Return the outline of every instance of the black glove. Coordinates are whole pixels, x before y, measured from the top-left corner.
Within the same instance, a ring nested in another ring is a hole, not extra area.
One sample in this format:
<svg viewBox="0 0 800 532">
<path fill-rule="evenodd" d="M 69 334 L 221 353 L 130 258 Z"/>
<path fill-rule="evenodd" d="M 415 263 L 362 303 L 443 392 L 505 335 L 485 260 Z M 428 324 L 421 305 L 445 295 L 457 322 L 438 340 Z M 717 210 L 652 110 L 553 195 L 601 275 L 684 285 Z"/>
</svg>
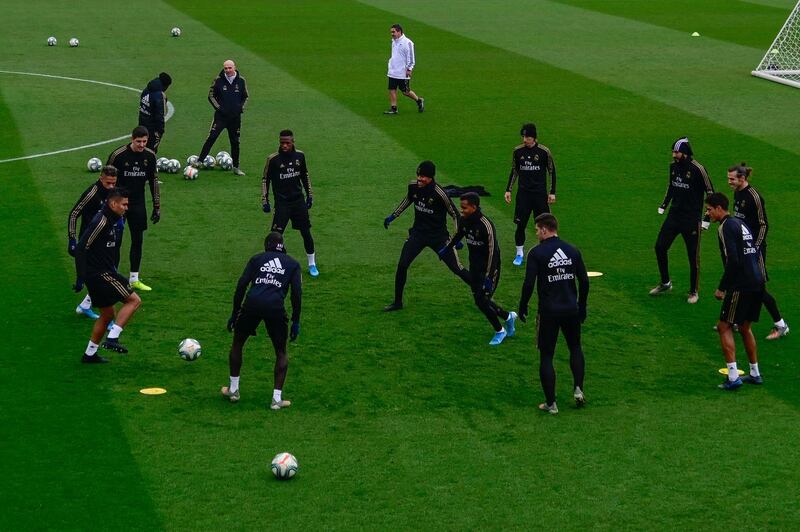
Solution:
<svg viewBox="0 0 800 532">
<path fill-rule="evenodd" d="M 455 249 L 457 250 L 461 250 L 464 246 L 463 242 L 460 239 L 455 245 Z"/>
<path fill-rule="evenodd" d="M 518 318 L 524 323 L 528 322 L 527 321 L 528 309 L 526 305 L 525 307 L 521 307 L 518 311 Z"/>
<path fill-rule="evenodd" d="M 156 207 L 153 211 L 151 215 L 151 220 L 153 224 L 157 224 L 160 220 L 160 208 Z"/>
<path fill-rule="evenodd" d="M 306 200 L 306 205 L 307 209 L 311 209 L 313 204 L 313 200 L 312 196 L 308 196 Z"/>
<path fill-rule="evenodd" d="M 228 332 L 233 332 L 235 323 L 236 322 L 235 315 L 231 315 L 227 323 L 227 328 Z"/>
<path fill-rule="evenodd" d="M 271 207 L 269 202 L 268 201 L 262 205 L 262 209 L 264 213 L 270 213 L 271 211 Z"/>
<path fill-rule="evenodd" d="M 390 224 L 395 218 L 397 217 L 393 214 L 387 217 L 386 217 L 383 223 L 385 229 L 388 229 Z"/>
<path fill-rule="evenodd" d="M 69 255 L 73 256 L 74 258 L 77 245 L 76 239 L 72 238 L 69 238 L 68 251 Z"/>
<path fill-rule="evenodd" d="M 77 276 L 75 282 L 73 286 L 73 290 L 77 293 L 79 293 L 83 290 L 84 284 L 84 280 L 79 276 Z"/>
<path fill-rule="evenodd" d="M 292 323 L 290 333 L 290 341 L 295 341 L 299 335 L 300 333 L 300 322 L 298 321 L 292 321 Z"/>
<path fill-rule="evenodd" d="M 581 323 L 584 323 L 586 319 L 587 315 L 587 311 L 586 307 L 583 307 L 579 309 L 579 315 Z"/>
</svg>

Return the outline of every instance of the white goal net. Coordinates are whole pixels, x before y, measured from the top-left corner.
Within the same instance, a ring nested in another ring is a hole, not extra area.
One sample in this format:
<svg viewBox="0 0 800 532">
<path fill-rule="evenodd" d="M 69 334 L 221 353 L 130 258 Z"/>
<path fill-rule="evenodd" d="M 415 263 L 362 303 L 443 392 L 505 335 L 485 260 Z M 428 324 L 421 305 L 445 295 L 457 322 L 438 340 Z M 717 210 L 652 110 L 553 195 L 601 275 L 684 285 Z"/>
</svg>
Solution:
<svg viewBox="0 0 800 532">
<path fill-rule="evenodd" d="M 752 75 L 780 83 L 800 88 L 800 1 L 798 1 L 779 33 L 756 69 L 752 71 Z"/>
</svg>

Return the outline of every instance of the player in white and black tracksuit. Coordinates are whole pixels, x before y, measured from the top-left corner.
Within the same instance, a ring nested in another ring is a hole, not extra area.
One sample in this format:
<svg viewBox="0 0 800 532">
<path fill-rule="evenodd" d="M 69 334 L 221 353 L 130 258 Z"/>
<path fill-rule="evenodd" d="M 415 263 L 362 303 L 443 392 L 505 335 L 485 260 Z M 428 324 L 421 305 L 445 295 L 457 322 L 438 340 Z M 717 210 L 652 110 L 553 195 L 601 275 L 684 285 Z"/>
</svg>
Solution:
<svg viewBox="0 0 800 532">
<path fill-rule="evenodd" d="M 150 289 L 140 281 L 139 276 L 143 250 L 143 235 L 148 227 L 148 221 L 146 204 L 145 185 L 149 185 L 153 209 L 150 219 L 156 225 L 160 220 L 160 193 L 155 152 L 146 147 L 149 136 L 147 129 L 138 125 L 132 132 L 131 142 L 116 149 L 109 156 L 107 164 L 115 167 L 118 173 L 117 186 L 128 190 L 130 206 L 125 217 L 131 234 L 130 259 L 130 281 L 137 289 L 148 290 Z"/>
<path fill-rule="evenodd" d="M 157 154 L 159 145 L 163 137 L 165 129 L 165 122 L 167 110 L 167 98 L 165 94 L 172 82 L 171 77 L 166 72 L 161 72 L 158 77 L 151 80 L 141 94 L 139 108 L 139 125 L 146 127 L 149 133 L 147 147 Z"/>
<path fill-rule="evenodd" d="M 686 246 L 690 269 L 689 302 L 696 303 L 699 286 L 698 272 L 699 268 L 701 221 L 705 195 L 715 192 L 704 166 L 694 159 L 692 149 L 687 138 L 677 139 L 672 148 L 673 161 L 670 166 L 669 184 L 664 199 L 657 210 L 661 215 L 669 207 L 669 212 L 659 232 L 655 246 L 655 250 L 661 281 L 659 285 L 650 291 L 650 295 L 657 295 L 672 288 L 668 265 L 668 251 L 677 236 L 682 236 Z M 703 228 L 708 228 L 707 220 L 702 223 Z"/>
<path fill-rule="evenodd" d="M 559 331 L 563 332 L 570 354 L 570 366 L 574 381 L 575 397 L 579 407 L 583 405 L 583 391 L 585 368 L 585 360 L 581 345 L 581 325 L 586 318 L 589 284 L 586 268 L 580 252 L 572 245 L 559 238 L 557 219 L 550 214 L 542 214 L 535 219 L 537 236 L 541 242 L 528 252 L 526 274 L 522 289 L 519 307 L 519 317 L 525 322 L 528 312 L 528 304 L 535 286 L 538 297 L 537 324 L 537 341 L 540 358 L 539 372 L 547 407 L 556 404 L 556 377 L 553 361 Z"/>
<path fill-rule="evenodd" d="M 462 216 L 458 219 L 458 230 L 446 246 L 439 251 L 440 258 L 446 256 L 458 242 L 465 237 L 469 254 L 469 273 L 470 285 L 475 303 L 491 324 L 497 336 L 491 343 L 496 346 L 506 335 L 506 330 L 501 320 L 513 327 L 513 316 L 493 301 L 492 297 L 497 288 L 500 278 L 500 252 L 494 225 L 480 210 L 480 198 L 477 193 L 471 192 L 460 196 Z"/>
<path fill-rule="evenodd" d="M 208 95 L 208 100 L 215 111 L 211 129 L 198 158 L 199 165 L 209 153 L 215 142 L 223 129 L 227 129 L 230 143 L 234 173 L 239 174 L 240 156 L 240 140 L 241 116 L 245 109 L 246 103 L 249 96 L 245 80 L 236 69 L 233 61 L 227 60 L 224 64 L 224 68 L 212 82 Z"/>
<path fill-rule="evenodd" d="M 403 308 L 403 294 L 409 267 L 420 253 L 427 247 L 438 253 L 441 248 L 447 244 L 450 236 L 447 229 L 447 216 L 457 221 L 458 216 L 453 202 L 435 180 L 436 167 L 432 161 L 423 161 L 417 168 L 417 179 L 408 185 L 407 192 L 400 204 L 384 221 L 385 229 L 410 206 L 414 205 L 414 220 L 402 249 L 395 276 L 395 292 L 394 301 L 383 309 L 387 311 L 395 311 Z M 460 264 L 455 249 L 451 249 L 442 259 L 451 271 L 462 279 L 465 283 L 470 284 L 469 272 Z"/>
<path fill-rule="evenodd" d="M 107 338 L 101 347 L 121 353 L 127 353 L 127 349 L 119 343 L 119 337 L 124 327 L 141 302 L 126 279 L 116 271 L 118 235 L 115 226 L 128 209 L 127 190 L 116 188 L 109 191 L 106 203 L 85 228 L 75 248 L 75 260 L 77 279 L 74 288 L 76 292 L 80 292 L 85 284 L 94 303 L 101 310 L 99 318 L 95 321 L 90 342 L 81 362 L 88 363 L 107 362 L 104 358 L 96 355 L 98 345 L 109 324 L 114 320 Z M 125 303 L 115 317 L 114 306 L 117 301 Z"/>
<path fill-rule="evenodd" d="M 300 231 L 307 256 L 310 273 L 314 276 L 318 275 L 315 260 L 315 246 L 311 231 L 309 211 L 313 205 L 313 191 L 304 152 L 296 149 L 292 130 L 280 131 L 279 142 L 279 150 L 269 155 L 265 164 L 262 180 L 262 212 L 269 213 L 272 209 L 269 192 L 272 187 L 275 200 L 275 210 L 271 230 L 283 234 L 290 220 L 293 228 Z"/>
<path fill-rule="evenodd" d="M 299 334 L 302 296 L 301 285 L 301 271 L 298 262 L 285 252 L 282 234 L 273 231 L 265 239 L 265 252 L 253 256 L 248 262 L 238 281 L 233 300 L 233 311 L 228 323 L 228 330 L 234 333 L 229 359 L 231 381 L 229 387 L 223 387 L 222 394 L 233 401 L 237 401 L 243 347 L 250 336 L 254 336 L 260 323 L 264 323 L 276 354 L 272 408 L 277 409 L 291 405 L 281 397 L 288 366 L 287 337 L 294 341 Z M 292 316 L 291 334 L 288 328 L 288 319 L 283 301 L 291 291 Z"/>
<path fill-rule="evenodd" d="M 754 234 L 754 245 L 759 250 L 762 272 L 765 282 L 769 279 L 766 267 L 767 253 L 767 235 L 769 227 L 766 209 L 764 200 L 760 193 L 749 184 L 749 178 L 753 169 L 743 164 L 729 167 L 727 176 L 729 186 L 734 190 L 733 205 L 733 215 L 737 218 L 742 220 Z M 763 292 L 763 303 L 773 319 L 774 325 L 772 332 L 767 336 L 767 340 L 773 340 L 788 334 L 789 328 L 782 317 L 775 299 L 765 288 Z"/>
</svg>

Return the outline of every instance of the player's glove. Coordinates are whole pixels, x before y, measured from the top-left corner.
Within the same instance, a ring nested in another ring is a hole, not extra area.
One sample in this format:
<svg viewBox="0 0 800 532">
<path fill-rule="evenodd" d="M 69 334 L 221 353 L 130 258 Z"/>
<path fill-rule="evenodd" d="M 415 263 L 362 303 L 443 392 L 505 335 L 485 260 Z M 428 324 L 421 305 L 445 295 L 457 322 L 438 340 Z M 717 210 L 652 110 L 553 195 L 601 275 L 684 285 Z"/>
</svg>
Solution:
<svg viewBox="0 0 800 532">
<path fill-rule="evenodd" d="M 227 322 L 227 328 L 228 332 L 233 332 L 236 319 L 235 320 L 235 315 L 231 315 Z"/>
<path fill-rule="evenodd" d="M 290 335 L 290 341 L 295 341 L 299 335 L 300 333 L 300 322 L 298 321 L 293 321 L 291 326 Z"/>
<path fill-rule="evenodd" d="M 313 200 L 312 196 L 308 196 L 306 200 L 306 205 L 307 209 L 311 209 L 313 204 Z"/>
<path fill-rule="evenodd" d="M 271 206 L 269 202 L 268 201 L 265 203 L 263 203 L 262 208 L 263 212 L 266 213 L 270 213 L 271 211 Z"/>
<path fill-rule="evenodd" d="M 493 283 L 491 278 L 486 278 L 483 285 L 485 291 L 490 292 L 491 292 L 493 287 Z"/>
<path fill-rule="evenodd" d="M 586 307 L 583 307 L 579 309 L 579 316 L 581 323 L 584 323 L 586 319 L 587 315 L 587 311 Z"/>
<path fill-rule="evenodd" d="M 76 239 L 72 238 L 69 238 L 68 251 L 69 255 L 73 256 L 74 258 L 77 245 Z"/>
<path fill-rule="evenodd" d="M 443 260 L 448 251 L 448 246 L 446 245 L 439 250 L 438 249 L 437 254 L 440 260 Z"/>
<path fill-rule="evenodd" d="M 464 246 L 463 242 L 460 239 L 454 246 L 456 250 L 461 250 Z"/>
<path fill-rule="evenodd" d="M 708 230 L 710 227 L 710 221 L 704 220 L 701 223 L 702 230 Z"/>
<path fill-rule="evenodd" d="M 84 281 L 81 276 L 77 276 L 75 282 L 73 286 L 73 290 L 77 293 L 80 293 L 83 289 L 84 285 Z"/>
<path fill-rule="evenodd" d="M 659 207 L 657 211 L 659 215 L 663 215 L 665 211 L 665 209 L 662 205 L 661 207 Z"/>
<path fill-rule="evenodd" d="M 153 224 L 157 224 L 160 220 L 160 208 L 154 208 L 154 209 L 151 215 L 151 220 Z"/>
<path fill-rule="evenodd" d="M 395 220 L 396 216 L 393 214 L 387 217 L 386 217 L 383 223 L 385 229 L 388 229 L 391 222 Z"/>
<path fill-rule="evenodd" d="M 527 306 L 520 306 L 519 310 L 518 311 L 518 318 L 524 323 L 528 322 L 527 321 L 528 310 Z"/>
</svg>

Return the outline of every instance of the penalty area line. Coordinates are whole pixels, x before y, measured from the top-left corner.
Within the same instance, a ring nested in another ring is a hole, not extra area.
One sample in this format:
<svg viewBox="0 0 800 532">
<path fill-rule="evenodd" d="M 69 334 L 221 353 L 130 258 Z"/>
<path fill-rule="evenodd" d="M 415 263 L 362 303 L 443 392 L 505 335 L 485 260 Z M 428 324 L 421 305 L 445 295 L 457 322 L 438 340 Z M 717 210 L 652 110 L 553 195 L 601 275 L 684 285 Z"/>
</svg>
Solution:
<svg viewBox="0 0 800 532">
<path fill-rule="evenodd" d="M 129 138 L 129 135 L 123 135 L 118 137 L 76 147 L 65 148 L 48 152 L 0 160 L 0 164 L 49 156 L 80 150 L 120 141 Z M 15 71 L 4 70 L 0 70 L 0 74 L 22 75 L 74 81 L 82 82 L 118 88 L 139 93 L 141 91 L 137 88 L 106 82 L 95 80 L 39 73 Z M 167 112 L 165 116 L 165 121 L 169 120 L 174 114 L 174 107 L 171 102 L 167 102 Z"/>
</svg>

